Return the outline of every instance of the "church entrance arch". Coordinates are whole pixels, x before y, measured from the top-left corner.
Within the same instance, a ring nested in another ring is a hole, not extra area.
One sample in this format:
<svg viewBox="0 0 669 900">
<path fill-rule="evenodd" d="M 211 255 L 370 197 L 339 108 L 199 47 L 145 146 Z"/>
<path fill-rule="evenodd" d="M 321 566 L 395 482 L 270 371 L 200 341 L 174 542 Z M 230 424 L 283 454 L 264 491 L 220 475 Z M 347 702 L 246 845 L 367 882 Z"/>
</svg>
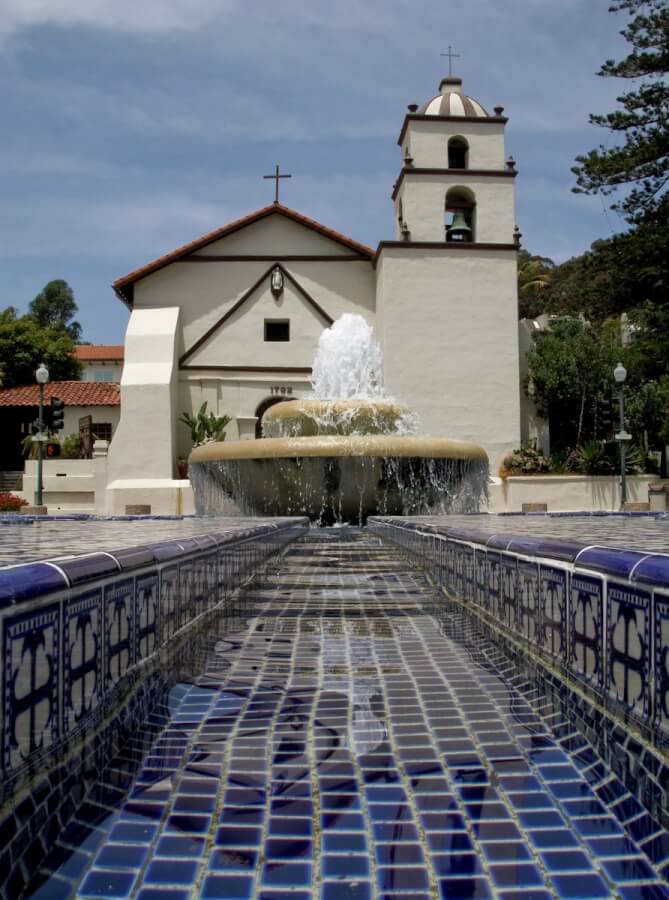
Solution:
<svg viewBox="0 0 669 900">
<path fill-rule="evenodd" d="M 279 403 L 284 402 L 293 398 L 289 396 L 271 396 L 263 400 L 256 409 L 255 414 L 257 418 L 255 429 L 255 436 L 257 440 L 263 437 L 262 430 L 262 423 L 263 417 L 269 408 Z"/>
</svg>

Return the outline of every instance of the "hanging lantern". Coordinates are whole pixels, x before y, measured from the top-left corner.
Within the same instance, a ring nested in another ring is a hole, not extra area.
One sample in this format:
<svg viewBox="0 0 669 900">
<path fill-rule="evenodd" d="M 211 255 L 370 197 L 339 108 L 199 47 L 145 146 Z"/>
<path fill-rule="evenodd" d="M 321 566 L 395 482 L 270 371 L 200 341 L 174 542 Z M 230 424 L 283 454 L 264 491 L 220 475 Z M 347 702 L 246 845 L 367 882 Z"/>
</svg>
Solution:
<svg viewBox="0 0 669 900">
<path fill-rule="evenodd" d="M 277 266 L 272 272 L 270 285 L 273 296 L 277 299 L 279 298 L 283 291 L 284 283 L 283 275 L 281 269 Z"/>
</svg>

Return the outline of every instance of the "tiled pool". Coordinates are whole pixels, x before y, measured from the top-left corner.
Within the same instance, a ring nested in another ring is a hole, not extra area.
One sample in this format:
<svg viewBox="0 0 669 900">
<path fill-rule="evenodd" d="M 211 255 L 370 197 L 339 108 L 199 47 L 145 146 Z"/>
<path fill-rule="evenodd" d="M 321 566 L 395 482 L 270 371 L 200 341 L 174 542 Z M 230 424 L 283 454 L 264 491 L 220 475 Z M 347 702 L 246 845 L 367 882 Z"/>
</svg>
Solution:
<svg viewBox="0 0 669 900">
<path fill-rule="evenodd" d="M 497 535 L 512 534 L 519 536 L 551 538 L 562 540 L 571 540 L 594 545 L 649 551 L 667 552 L 669 548 L 669 514 L 626 513 L 610 514 L 539 513 L 535 514 L 477 515 L 460 515 L 412 517 L 413 522 L 447 526 L 451 528 L 471 528 Z"/>
<path fill-rule="evenodd" d="M 164 702 L 141 732 L 118 754 L 44 860 L 34 862 L 38 870 L 27 895 L 42 898 L 138 898 L 144 900 L 259 898 L 266 900 L 499 897 L 504 898 L 593 897 L 668 898 L 669 837 L 601 761 L 569 721 L 559 717 L 536 685 L 509 677 L 513 665 L 456 602 L 448 600 L 395 548 L 366 531 L 311 532 L 287 549 L 193 645 Z"/>
<path fill-rule="evenodd" d="M 0 566 L 62 556 L 64 552 L 77 554 L 126 548 L 153 542 L 188 538 L 213 532 L 231 531 L 251 525 L 263 520 L 248 518 L 183 517 L 177 516 L 99 518 L 85 515 L 36 518 L 0 515 Z"/>
</svg>

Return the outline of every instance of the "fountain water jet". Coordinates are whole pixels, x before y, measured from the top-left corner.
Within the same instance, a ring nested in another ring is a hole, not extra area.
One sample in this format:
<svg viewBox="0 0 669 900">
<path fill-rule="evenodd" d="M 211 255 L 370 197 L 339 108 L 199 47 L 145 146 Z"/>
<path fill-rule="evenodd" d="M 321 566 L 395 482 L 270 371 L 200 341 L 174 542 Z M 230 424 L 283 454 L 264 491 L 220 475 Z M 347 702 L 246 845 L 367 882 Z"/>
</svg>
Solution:
<svg viewBox="0 0 669 900">
<path fill-rule="evenodd" d="M 487 482 L 488 460 L 484 450 L 473 443 L 417 435 L 418 419 L 410 410 L 385 394 L 382 376 L 382 354 L 369 325 L 361 316 L 346 314 L 322 333 L 312 372 L 313 398 L 282 402 L 270 408 L 264 416 L 262 440 L 212 443 L 194 449 L 188 462 L 199 514 L 220 513 L 231 498 L 243 514 L 274 515 L 307 515 L 318 523 L 363 522 L 369 514 L 421 514 L 477 510 Z"/>
</svg>

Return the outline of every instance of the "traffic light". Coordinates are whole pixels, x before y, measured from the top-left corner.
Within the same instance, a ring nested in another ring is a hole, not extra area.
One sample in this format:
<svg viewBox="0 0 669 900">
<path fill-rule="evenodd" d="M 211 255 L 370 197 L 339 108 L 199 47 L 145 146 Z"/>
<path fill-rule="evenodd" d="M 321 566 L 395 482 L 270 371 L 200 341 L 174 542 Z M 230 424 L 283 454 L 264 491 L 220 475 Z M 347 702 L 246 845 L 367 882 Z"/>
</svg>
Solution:
<svg viewBox="0 0 669 900">
<path fill-rule="evenodd" d="M 51 402 L 51 418 L 50 425 L 52 430 L 56 431 L 64 429 L 64 402 L 55 397 L 52 397 Z"/>
<path fill-rule="evenodd" d="M 614 429 L 614 411 L 612 398 L 608 397 L 600 400 L 598 409 L 599 417 L 599 430 L 601 435 L 605 437 L 610 437 Z"/>
</svg>

